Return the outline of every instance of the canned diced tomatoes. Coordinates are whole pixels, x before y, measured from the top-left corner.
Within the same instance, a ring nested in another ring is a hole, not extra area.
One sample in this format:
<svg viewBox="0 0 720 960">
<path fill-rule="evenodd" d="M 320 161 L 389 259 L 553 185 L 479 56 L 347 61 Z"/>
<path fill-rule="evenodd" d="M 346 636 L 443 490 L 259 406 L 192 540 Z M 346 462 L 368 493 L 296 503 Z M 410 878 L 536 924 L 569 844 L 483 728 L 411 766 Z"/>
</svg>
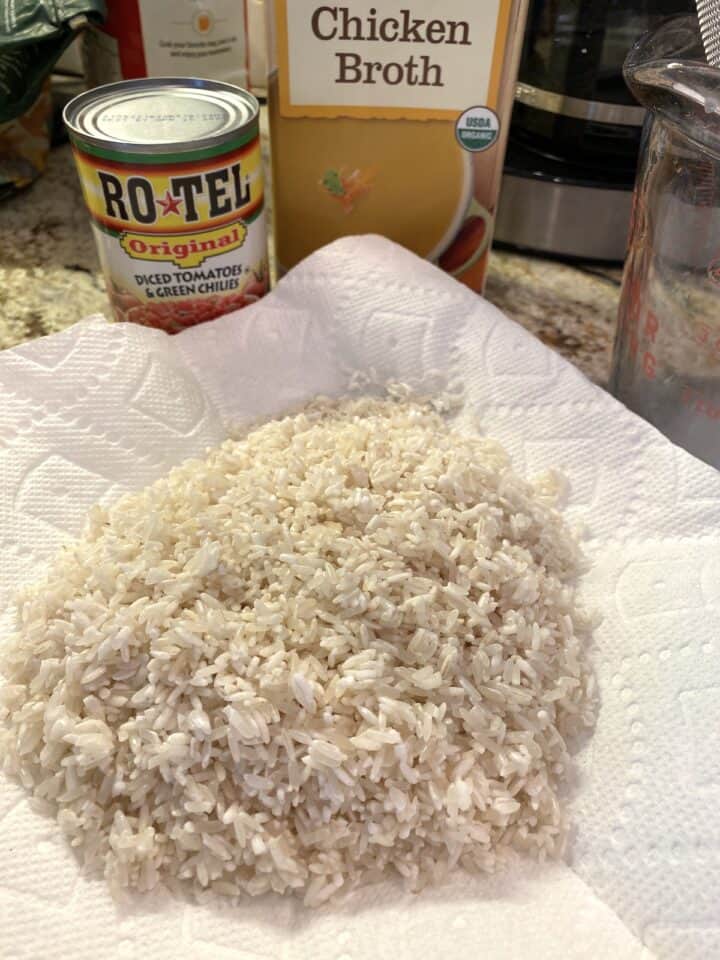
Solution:
<svg viewBox="0 0 720 960">
<path fill-rule="evenodd" d="M 115 317 L 175 333 L 257 301 L 268 289 L 267 243 L 257 101 L 245 90 L 217 81 L 165 78 L 125 81 L 101 87 L 78 96 L 66 106 L 65 115 Z"/>
</svg>

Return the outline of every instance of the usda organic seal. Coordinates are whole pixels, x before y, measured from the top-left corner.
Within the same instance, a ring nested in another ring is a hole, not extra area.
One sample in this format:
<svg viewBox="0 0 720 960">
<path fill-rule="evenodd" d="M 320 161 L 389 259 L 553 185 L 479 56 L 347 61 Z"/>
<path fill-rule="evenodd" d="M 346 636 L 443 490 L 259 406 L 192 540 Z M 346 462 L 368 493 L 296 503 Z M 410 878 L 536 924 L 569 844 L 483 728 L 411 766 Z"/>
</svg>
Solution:
<svg viewBox="0 0 720 960">
<path fill-rule="evenodd" d="M 475 106 L 468 109 L 461 114 L 456 124 L 456 138 L 463 148 L 471 152 L 481 152 L 492 146 L 498 138 L 500 126 L 498 115 L 491 109 L 483 106 Z"/>
</svg>

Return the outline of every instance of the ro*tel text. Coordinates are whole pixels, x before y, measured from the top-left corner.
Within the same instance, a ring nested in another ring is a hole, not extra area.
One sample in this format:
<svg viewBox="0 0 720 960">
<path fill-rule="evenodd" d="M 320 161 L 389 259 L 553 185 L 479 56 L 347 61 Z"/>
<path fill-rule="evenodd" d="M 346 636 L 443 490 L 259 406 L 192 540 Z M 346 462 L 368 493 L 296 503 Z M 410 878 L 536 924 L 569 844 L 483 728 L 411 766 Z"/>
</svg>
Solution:
<svg viewBox="0 0 720 960">
<path fill-rule="evenodd" d="M 171 177 L 169 181 L 170 209 L 181 216 L 185 223 L 193 223 L 206 218 L 198 209 L 198 198 L 207 197 L 207 219 L 226 215 L 247 206 L 251 198 L 251 190 L 248 178 L 242 176 L 240 162 L 227 167 L 203 173 Z M 154 224 L 159 217 L 168 212 L 168 198 L 158 200 L 155 196 L 152 183 L 142 176 L 129 176 L 125 182 L 109 172 L 98 171 L 107 216 L 117 220 L 147 224 Z"/>
</svg>

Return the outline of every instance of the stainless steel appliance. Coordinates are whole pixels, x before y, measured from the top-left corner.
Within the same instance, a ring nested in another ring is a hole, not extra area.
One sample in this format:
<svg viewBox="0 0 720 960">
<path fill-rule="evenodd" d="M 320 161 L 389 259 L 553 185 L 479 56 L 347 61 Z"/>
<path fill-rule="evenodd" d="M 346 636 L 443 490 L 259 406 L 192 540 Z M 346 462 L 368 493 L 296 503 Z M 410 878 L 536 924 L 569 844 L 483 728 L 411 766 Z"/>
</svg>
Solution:
<svg viewBox="0 0 720 960">
<path fill-rule="evenodd" d="M 622 74 L 623 61 L 635 40 L 670 15 L 695 10 L 691 0 L 531 0 L 515 102 L 495 240 L 545 253 L 587 259 L 620 260 L 624 257 L 644 112 L 627 87 Z"/>
</svg>

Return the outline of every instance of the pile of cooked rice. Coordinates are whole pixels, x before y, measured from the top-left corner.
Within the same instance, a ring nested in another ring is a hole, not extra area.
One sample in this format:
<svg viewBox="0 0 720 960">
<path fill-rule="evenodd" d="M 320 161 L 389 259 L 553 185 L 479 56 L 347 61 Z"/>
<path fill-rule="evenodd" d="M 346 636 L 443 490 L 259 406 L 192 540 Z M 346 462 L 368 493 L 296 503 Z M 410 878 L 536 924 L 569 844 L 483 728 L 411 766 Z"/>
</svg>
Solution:
<svg viewBox="0 0 720 960">
<path fill-rule="evenodd" d="M 582 563 L 577 544 L 553 506 L 550 491 L 518 479 L 497 443 L 453 432 L 432 408 L 416 402 L 365 399 L 312 405 L 296 416 L 271 422 L 178 468 L 146 490 L 125 496 L 108 509 L 94 507 L 82 538 L 55 559 L 46 578 L 20 597 L 18 630 L 1 652 L 6 684 L 0 695 L 0 749 L 6 770 L 21 779 L 92 866 L 101 866 L 113 886 L 147 889 L 179 879 L 224 895 L 298 892 L 311 906 L 393 869 L 417 889 L 456 866 L 491 871 L 517 850 L 541 856 L 560 852 L 567 824 L 558 796 L 569 765 L 567 737 L 593 724 L 595 694 L 587 653 L 592 623 L 575 605 L 574 582 Z"/>
</svg>

